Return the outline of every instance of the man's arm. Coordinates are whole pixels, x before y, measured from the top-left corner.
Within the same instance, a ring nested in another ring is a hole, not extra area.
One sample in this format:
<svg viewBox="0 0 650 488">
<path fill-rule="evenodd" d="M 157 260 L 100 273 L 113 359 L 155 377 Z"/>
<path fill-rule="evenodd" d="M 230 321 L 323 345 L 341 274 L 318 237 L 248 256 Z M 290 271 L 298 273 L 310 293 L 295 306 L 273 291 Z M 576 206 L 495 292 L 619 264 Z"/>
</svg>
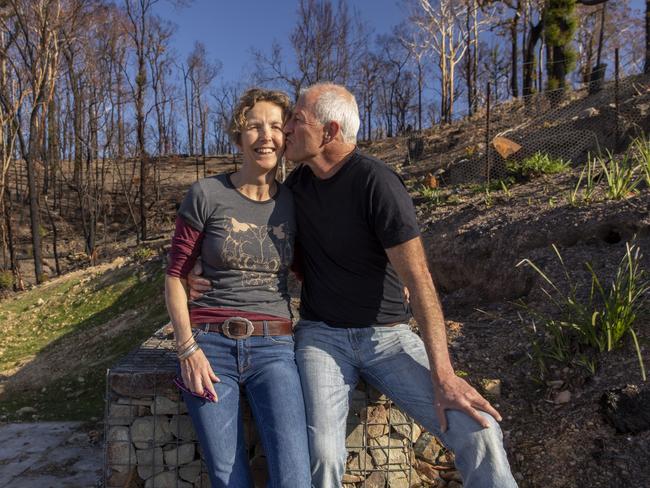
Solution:
<svg viewBox="0 0 650 488">
<path fill-rule="evenodd" d="M 449 356 L 443 312 L 428 267 L 421 238 L 417 237 L 385 250 L 402 283 L 410 290 L 410 304 L 429 358 L 433 385 L 436 396 L 436 408 L 443 433 L 447 428 L 445 409 L 452 409 L 464 411 L 484 427 L 489 427 L 487 420 L 480 415 L 479 410 L 488 413 L 500 421 L 502 416 L 471 386 L 455 374 Z"/>
</svg>

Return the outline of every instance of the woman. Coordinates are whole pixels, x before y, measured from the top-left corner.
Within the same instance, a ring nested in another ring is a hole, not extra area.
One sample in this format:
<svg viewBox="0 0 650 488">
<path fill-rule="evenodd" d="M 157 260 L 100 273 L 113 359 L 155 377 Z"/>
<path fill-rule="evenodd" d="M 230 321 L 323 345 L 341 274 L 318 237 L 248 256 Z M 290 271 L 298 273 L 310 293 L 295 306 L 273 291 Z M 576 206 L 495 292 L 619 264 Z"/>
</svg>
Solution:
<svg viewBox="0 0 650 488">
<path fill-rule="evenodd" d="M 248 487 L 252 484 L 243 432 L 240 399 L 240 387 L 247 396 L 268 461 L 269 487 L 310 487 L 308 448 L 303 400 L 294 355 L 287 277 L 292 258 L 296 230 L 291 192 L 275 180 L 276 169 L 284 149 L 283 125 L 290 113 L 290 102 L 285 93 L 252 88 L 242 96 L 235 109 L 228 133 L 243 155 L 243 163 L 238 171 L 206 178 L 194 183 L 179 209 L 166 278 L 166 303 L 174 328 L 185 400 L 201 445 L 213 487 Z M 199 254 L 212 286 L 212 290 L 188 305 L 185 278 Z"/>
</svg>

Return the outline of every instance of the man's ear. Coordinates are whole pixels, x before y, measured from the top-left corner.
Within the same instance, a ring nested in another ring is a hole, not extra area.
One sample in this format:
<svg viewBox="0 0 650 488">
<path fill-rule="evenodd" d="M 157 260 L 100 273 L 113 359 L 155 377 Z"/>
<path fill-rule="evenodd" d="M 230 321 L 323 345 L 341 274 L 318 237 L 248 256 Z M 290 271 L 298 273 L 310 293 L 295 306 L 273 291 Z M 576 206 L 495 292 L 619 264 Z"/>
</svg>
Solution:
<svg viewBox="0 0 650 488">
<path fill-rule="evenodd" d="M 335 121 L 331 121 L 325 125 L 324 132 L 324 137 L 325 143 L 331 142 L 336 139 L 336 138 L 340 133 L 341 128 L 339 123 Z"/>
</svg>

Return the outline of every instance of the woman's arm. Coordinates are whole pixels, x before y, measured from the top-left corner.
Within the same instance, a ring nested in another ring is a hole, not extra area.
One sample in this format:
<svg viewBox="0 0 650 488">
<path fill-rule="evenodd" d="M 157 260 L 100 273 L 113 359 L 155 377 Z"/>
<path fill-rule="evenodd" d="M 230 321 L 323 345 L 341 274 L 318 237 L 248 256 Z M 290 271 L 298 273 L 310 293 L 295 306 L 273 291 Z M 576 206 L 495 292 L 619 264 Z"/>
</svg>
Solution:
<svg viewBox="0 0 650 488">
<path fill-rule="evenodd" d="M 165 275 L 165 297 L 167 309 L 173 325 L 177 348 L 188 349 L 194 342 L 187 303 L 188 299 L 184 280 L 175 276 Z M 218 399 L 213 383 L 220 381 L 213 371 L 202 350 L 198 348 L 190 355 L 183 359 L 179 359 L 183 381 L 189 390 L 199 395 L 203 395 L 206 390 L 213 395 L 213 398 Z"/>
</svg>

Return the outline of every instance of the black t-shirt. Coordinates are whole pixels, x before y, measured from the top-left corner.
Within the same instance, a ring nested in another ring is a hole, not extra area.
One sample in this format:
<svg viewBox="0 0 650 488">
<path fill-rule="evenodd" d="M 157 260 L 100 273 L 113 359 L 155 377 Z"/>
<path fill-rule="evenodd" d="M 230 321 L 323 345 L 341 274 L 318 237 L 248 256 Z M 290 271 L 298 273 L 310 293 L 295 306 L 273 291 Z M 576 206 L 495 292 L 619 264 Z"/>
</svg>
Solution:
<svg viewBox="0 0 650 488">
<path fill-rule="evenodd" d="M 419 230 L 412 201 L 400 177 L 381 161 L 355 151 L 351 157 L 333 177 L 322 180 L 317 178 L 309 167 L 302 164 L 291 173 L 285 183 L 294 193 L 297 226 L 298 230 L 297 243 L 301 250 L 304 279 L 302 290 L 300 315 L 303 319 L 323 321 L 332 326 L 341 327 L 360 327 L 406 321 L 410 316 L 403 294 L 403 287 L 384 250 L 419 236 Z"/>
</svg>

